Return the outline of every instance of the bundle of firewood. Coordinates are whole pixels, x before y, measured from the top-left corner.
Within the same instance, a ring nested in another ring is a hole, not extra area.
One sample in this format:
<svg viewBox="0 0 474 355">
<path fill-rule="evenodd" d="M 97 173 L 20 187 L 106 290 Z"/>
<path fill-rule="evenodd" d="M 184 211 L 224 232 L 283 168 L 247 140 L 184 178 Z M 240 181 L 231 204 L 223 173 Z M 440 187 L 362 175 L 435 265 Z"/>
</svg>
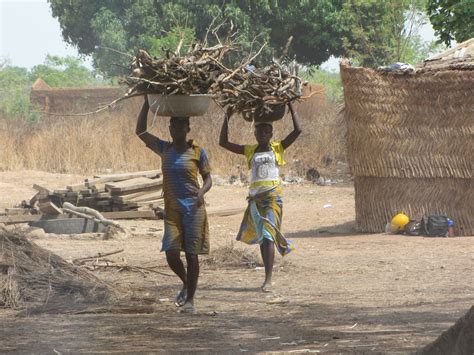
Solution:
<svg viewBox="0 0 474 355">
<path fill-rule="evenodd" d="M 281 58 L 264 67 L 256 67 L 252 64 L 261 52 L 263 47 L 256 53 L 251 53 L 239 63 L 230 68 L 224 64 L 228 53 L 238 48 L 227 40 L 211 47 L 206 46 L 207 40 L 202 44 L 195 44 L 186 55 L 180 55 L 181 41 L 174 53 L 168 50 L 167 55 L 162 58 L 153 59 L 145 50 L 139 49 L 130 66 L 132 74 L 123 80 L 130 88 L 127 96 L 134 96 L 141 93 L 154 93 L 168 95 L 211 94 L 220 106 L 229 107 L 235 112 L 243 114 L 244 118 L 253 117 L 255 113 L 265 114 L 274 110 L 275 106 L 281 106 L 301 97 L 301 89 L 302 81 L 297 74 L 297 65 L 293 62 L 285 62 Z"/>
<path fill-rule="evenodd" d="M 232 48 L 228 45 L 222 43 L 212 47 L 203 47 L 197 44 L 189 53 L 184 56 L 179 56 L 179 49 L 174 53 L 169 52 L 166 57 L 154 59 L 146 51 L 141 49 L 138 51 L 131 64 L 131 75 L 123 80 L 130 88 L 128 95 L 136 93 L 156 93 L 166 95 L 210 94 L 210 88 L 216 81 L 226 70 L 221 62 L 225 55 Z"/>
<path fill-rule="evenodd" d="M 275 60 L 269 65 L 262 68 L 256 68 L 252 65 L 247 65 L 240 70 L 227 77 L 222 80 L 218 80 L 213 88 L 214 92 L 219 93 L 216 97 L 217 102 L 222 106 L 228 106 L 235 112 L 241 113 L 246 117 L 252 117 L 255 112 L 262 114 L 273 111 L 277 107 L 297 99 L 301 97 L 302 81 L 296 74 L 291 72 L 295 67 L 291 68 L 289 64 L 281 64 Z"/>
</svg>

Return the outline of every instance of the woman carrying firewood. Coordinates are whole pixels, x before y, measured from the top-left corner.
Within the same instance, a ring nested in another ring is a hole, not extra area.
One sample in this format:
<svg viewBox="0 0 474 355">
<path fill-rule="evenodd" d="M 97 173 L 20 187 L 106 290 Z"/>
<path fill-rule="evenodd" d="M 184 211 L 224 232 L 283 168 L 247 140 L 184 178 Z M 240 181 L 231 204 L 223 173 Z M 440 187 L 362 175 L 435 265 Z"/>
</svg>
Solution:
<svg viewBox="0 0 474 355">
<path fill-rule="evenodd" d="M 185 313 L 195 313 L 194 297 L 197 286 L 199 271 L 199 265 L 198 254 L 209 254 L 209 231 L 204 199 L 204 195 L 212 186 L 209 161 L 204 149 L 198 146 L 191 140 L 187 140 L 187 135 L 190 130 L 189 117 L 171 117 L 169 127 L 172 142 L 166 142 L 147 132 L 147 117 L 149 109 L 149 102 L 145 94 L 145 100 L 138 118 L 136 129 L 136 134 L 145 142 L 147 147 L 159 155 L 162 160 L 163 190 L 165 205 L 165 214 L 164 221 L 165 229 L 162 244 L 162 249 L 166 254 L 168 264 L 172 271 L 180 278 L 183 283 L 182 289 L 177 295 L 175 304 Z M 181 251 L 185 252 L 187 267 L 186 271 L 180 256 Z M 201 188 L 198 181 L 198 173 L 202 175 L 203 185 Z"/>
<path fill-rule="evenodd" d="M 226 113 L 220 134 L 219 145 L 234 153 L 245 155 L 248 167 L 251 173 L 250 188 L 248 199 L 248 205 L 236 239 L 249 244 L 259 244 L 261 253 L 265 268 L 265 279 L 261 290 L 267 293 L 271 291 L 274 256 L 274 245 L 281 255 L 285 255 L 293 249 L 291 242 L 284 237 L 280 230 L 282 214 L 282 189 L 279 174 L 279 167 L 284 164 L 283 153 L 297 138 L 301 133 L 299 118 L 292 104 L 288 103 L 293 123 L 293 130 L 283 141 L 271 141 L 273 134 L 273 128 L 271 122 L 256 123 L 254 132 L 257 144 L 249 145 L 242 145 L 229 142 L 228 137 L 228 123 L 232 114 L 229 108 Z"/>
</svg>

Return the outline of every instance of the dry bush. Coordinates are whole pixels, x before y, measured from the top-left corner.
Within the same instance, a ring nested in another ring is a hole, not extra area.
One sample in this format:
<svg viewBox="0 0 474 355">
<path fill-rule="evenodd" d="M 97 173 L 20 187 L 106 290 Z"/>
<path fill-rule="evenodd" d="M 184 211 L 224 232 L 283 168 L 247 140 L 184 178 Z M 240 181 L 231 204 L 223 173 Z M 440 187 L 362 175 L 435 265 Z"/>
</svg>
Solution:
<svg viewBox="0 0 474 355">
<path fill-rule="evenodd" d="M 45 117 L 38 123 L 27 123 L 23 121 L 0 119 L 0 170 L 10 170 L 29 169 L 63 173 L 88 174 L 96 173 L 147 170 L 154 169 L 160 166 L 159 158 L 146 147 L 135 134 L 136 117 L 141 106 L 141 99 L 133 99 L 125 103 L 121 109 L 93 116 Z M 302 119 L 303 134 L 287 152 L 286 157 L 288 164 L 283 172 L 292 175 L 303 176 L 308 167 L 318 168 L 345 159 L 344 136 L 344 126 L 341 115 L 334 104 L 322 102 L 318 97 L 297 105 L 297 109 Z M 241 169 L 245 169 L 245 161 L 243 157 L 226 151 L 218 146 L 218 138 L 223 116 L 223 110 L 213 104 L 208 115 L 191 119 L 191 132 L 189 136 L 206 149 L 211 160 L 215 173 L 225 176 L 238 175 Z M 252 125 L 239 117 L 233 117 L 230 126 L 230 139 L 236 143 L 250 144 L 255 142 Z M 149 131 L 169 141 L 168 119 L 163 117 L 153 117 L 149 114 Z M 292 130 L 291 117 L 287 114 L 282 121 L 275 123 L 274 139 L 282 139 Z"/>
<path fill-rule="evenodd" d="M 264 265 L 260 255 L 260 249 L 258 245 L 252 246 L 247 246 L 241 243 L 232 240 L 224 245 L 211 250 L 211 253 L 207 256 L 203 257 L 200 262 L 205 267 L 212 269 L 223 267 L 236 267 L 240 268 L 243 266 L 250 268 L 263 267 Z M 293 264 L 285 257 L 280 257 L 278 253 L 275 257 L 275 272 L 280 272 L 285 271 L 293 267 Z M 241 244 L 238 246 L 235 244 Z"/>
<path fill-rule="evenodd" d="M 223 266 L 241 267 L 245 265 L 250 268 L 263 265 L 259 255 L 255 248 L 236 248 L 234 241 L 230 241 L 225 245 L 212 250 L 209 256 L 206 257 L 201 260 L 201 265 L 213 268 L 217 268 Z"/>
<path fill-rule="evenodd" d="M 46 250 L 27 240 L 22 233 L 0 229 L 0 307 L 4 307 L 16 309 L 22 308 L 43 307 L 48 303 L 52 309 L 67 306 L 72 303 L 86 303 L 91 302 L 100 304 L 116 298 L 116 290 L 89 273 L 70 264 L 57 255 Z"/>
</svg>

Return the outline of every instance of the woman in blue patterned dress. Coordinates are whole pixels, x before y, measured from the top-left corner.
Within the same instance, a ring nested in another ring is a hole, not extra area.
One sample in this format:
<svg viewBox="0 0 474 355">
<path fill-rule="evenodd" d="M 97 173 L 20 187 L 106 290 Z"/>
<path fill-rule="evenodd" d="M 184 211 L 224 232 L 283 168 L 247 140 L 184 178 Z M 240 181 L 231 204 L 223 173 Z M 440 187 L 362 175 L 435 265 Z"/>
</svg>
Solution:
<svg viewBox="0 0 474 355">
<path fill-rule="evenodd" d="M 162 245 L 162 249 L 166 254 L 168 264 L 171 269 L 183 281 L 183 286 L 176 299 L 176 305 L 180 307 L 183 312 L 195 313 L 194 299 L 199 273 L 199 265 L 198 254 L 209 254 L 209 231 L 204 199 L 204 195 L 212 187 L 211 170 L 205 150 L 197 145 L 191 140 L 187 140 L 187 135 L 190 130 L 189 117 L 171 117 L 169 127 L 172 142 L 167 142 L 147 132 L 147 119 L 149 108 L 147 95 L 137 121 L 136 133 L 146 146 L 159 155 L 162 159 L 163 191 L 165 206 L 165 213 L 164 222 L 165 228 Z M 181 251 L 185 252 L 187 266 L 186 270 L 180 256 Z M 202 188 L 198 181 L 198 174 L 202 175 L 203 183 Z"/>
</svg>

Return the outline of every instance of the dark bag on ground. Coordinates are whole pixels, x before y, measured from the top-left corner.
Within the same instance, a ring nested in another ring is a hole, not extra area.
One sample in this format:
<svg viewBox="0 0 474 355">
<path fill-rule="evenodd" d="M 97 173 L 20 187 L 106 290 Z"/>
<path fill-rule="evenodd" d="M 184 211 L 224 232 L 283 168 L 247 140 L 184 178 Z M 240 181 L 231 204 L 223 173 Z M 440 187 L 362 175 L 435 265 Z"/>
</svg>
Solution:
<svg viewBox="0 0 474 355">
<path fill-rule="evenodd" d="M 421 230 L 423 235 L 434 237 L 440 236 L 445 237 L 448 232 L 448 217 L 443 215 L 430 215 L 423 217 L 422 222 L 421 221 L 422 226 Z"/>
<path fill-rule="evenodd" d="M 406 235 L 415 236 L 419 236 L 423 234 L 424 233 L 423 224 L 422 222 L 414 220 L 410 220 L 408 224 L 405 227 L 405 233 Z"/>
</svg>

